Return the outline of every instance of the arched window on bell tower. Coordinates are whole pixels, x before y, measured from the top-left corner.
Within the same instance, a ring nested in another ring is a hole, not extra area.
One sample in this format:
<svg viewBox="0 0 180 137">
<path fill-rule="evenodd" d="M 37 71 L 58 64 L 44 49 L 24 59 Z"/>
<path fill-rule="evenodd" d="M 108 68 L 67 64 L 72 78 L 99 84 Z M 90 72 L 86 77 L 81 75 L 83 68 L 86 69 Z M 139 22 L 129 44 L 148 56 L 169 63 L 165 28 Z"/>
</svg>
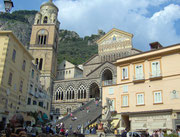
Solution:
<svg viewBox="0 0 180 137">
<path fill-rule="evenodd" d="M 38 18 L 37 23 L 38 25 L 40 21 L 40 20 Z"/>
<path fill-rule="evenodd" d="M 40 58 L 39 69 L 40 70 L 42 70 L 43 60 L 44 59 Z"/>
<path fill-rule="evenodd" d="M 45 16 L 43 20 L 43 23 L 46 24 L 47 24 L 48 20 L 47 16 Z"/>
<path fill-rule="evenodd" d="M 37 44 L 40 45 L 46 45 L 48 40 L 48 31 L 43 29 L 39 31 L 37 35 Z"/>
</svg>

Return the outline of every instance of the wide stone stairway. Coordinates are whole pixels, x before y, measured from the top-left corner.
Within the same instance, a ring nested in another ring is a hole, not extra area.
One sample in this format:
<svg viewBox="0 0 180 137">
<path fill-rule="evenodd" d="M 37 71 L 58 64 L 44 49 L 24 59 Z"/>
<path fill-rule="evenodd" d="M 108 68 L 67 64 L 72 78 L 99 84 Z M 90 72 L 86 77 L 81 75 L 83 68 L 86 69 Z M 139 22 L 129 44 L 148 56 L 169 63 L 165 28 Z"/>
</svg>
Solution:
<svg viewBox="0 0 180 137">
<path fill-rule="evenodd" d="M 90 101 L 84 105 L 80 107 L 73 112 L 72 113 L 72 117 L 71 114 L 69 114 L 63 118 L 58 121 L 57 124 L 64 123 L 64 125 L 66 129 L 70 129 L 71 125 L 72 127 L 72 131 L 78 130 L 77 129 L 79 124 L 80 126 L 81 124 L 81 127 L 85 128 L 96 121 L 102 114 L 102 102 L 98 102 L 98 106 L 96 105 L 95 100 L 92 100 Z M 76 117 L 77 118 L 76 120 L 72 119 Z"/>
</svg>

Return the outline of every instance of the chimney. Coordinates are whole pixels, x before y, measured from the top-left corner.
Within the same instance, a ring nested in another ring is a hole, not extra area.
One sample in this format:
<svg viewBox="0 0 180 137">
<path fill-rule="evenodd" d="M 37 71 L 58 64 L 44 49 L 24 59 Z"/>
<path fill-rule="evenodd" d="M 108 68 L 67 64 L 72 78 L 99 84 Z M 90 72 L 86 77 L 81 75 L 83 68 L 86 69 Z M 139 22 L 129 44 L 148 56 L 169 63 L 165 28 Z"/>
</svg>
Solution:
<svg viewBox="0 0 180 137">
<path fill-rule="evenodd" d="M 159 42 L 152 42 L 154 43 L 150 43 L 150 46 L 151 50 L 155 50 L 159 49 L 163 47 Z"/>
</svg>

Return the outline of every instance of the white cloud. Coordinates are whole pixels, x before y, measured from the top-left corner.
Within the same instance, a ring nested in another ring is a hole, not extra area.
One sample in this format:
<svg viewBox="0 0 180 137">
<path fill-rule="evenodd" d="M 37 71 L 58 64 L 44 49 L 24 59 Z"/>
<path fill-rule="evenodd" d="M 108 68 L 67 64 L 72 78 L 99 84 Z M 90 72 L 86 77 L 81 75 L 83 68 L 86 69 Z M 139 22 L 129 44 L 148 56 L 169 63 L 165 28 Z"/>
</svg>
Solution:
<svg viewBox="0 0 180 137">
<path fill-rule="evenodd" d="M 97 29 L 102 29 L 107 32 L 114 27 L 134 34 L 134 40 L 133 38 L 134 47 L 147 51 L 149 43 L 154 41 L 158 41 L 164 45 L 168 45 L 180 42 L 180 36 L 176 35 L 176 30 L 174 26 L 174 22 L 180 19 L 180 6 L 174 4 L 169 0 L 56 0 L 55 3 L 59 8 L 59 19 L 61 23 L 60 27 L 64 29 L 73 30 L 77 32 L 82 36 L 86 35 L 90 35 L 93 33 L 97 33 Z M 152 11 L 148 11 L 151 7 L 155 8 L 162 9 L 155 13 L 151 13 L 152 17 L 145 16 Z M 165 7 L 161 7 L 164 3 Z"/>
<path fill-rule="evenodd" d="M 0 2 L 0 11 L 4 11 L 4 7 Z"/>
</svg>

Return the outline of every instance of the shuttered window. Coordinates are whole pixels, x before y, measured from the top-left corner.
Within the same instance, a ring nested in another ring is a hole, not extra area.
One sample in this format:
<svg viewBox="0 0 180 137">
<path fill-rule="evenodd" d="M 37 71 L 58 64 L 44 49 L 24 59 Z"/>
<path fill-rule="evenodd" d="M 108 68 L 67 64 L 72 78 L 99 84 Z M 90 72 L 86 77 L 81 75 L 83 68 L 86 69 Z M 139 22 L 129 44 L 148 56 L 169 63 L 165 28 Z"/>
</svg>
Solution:
<svg viewBox="0 0 180 137">
<path fill-rule="evenodd" d="M 122 95 L 122 106 L 128 106 L 128 95 L 124 95 L 123 97 Z"/>
<path fill-rule="evenodd" d="M 156 77 L 154 76 L 160 76 L 160 72 L 161 74 L 160 69 L 160 62 L 158 61 L 153 62 L 151 63 L 152 75 L 152 76 Z"/>
<path fill-rule="evenodd" d="M 143 65 L 142 64 L 140 65 L 136 65 L 135 68 L 135 72 L 136 76 L 135 74 L 135 79 L 143 79 Z"/>
<path fill-rule="evenodd" d="M 162 96 L 161 91 L 157 91 L 159 92 L 154 92 L 154 103 L 162 103 Z"/>
<path fill-rule="evenodd" d="M 122 67 L 122 79 L 128 79 L 128 67 L 124 67 L 123 69 Z"/>
<path fill-rule="evenodd" d="M 144 103 L 144 94 L 137 94 L 137 105 L 143 105 Z"/>
</svg>

